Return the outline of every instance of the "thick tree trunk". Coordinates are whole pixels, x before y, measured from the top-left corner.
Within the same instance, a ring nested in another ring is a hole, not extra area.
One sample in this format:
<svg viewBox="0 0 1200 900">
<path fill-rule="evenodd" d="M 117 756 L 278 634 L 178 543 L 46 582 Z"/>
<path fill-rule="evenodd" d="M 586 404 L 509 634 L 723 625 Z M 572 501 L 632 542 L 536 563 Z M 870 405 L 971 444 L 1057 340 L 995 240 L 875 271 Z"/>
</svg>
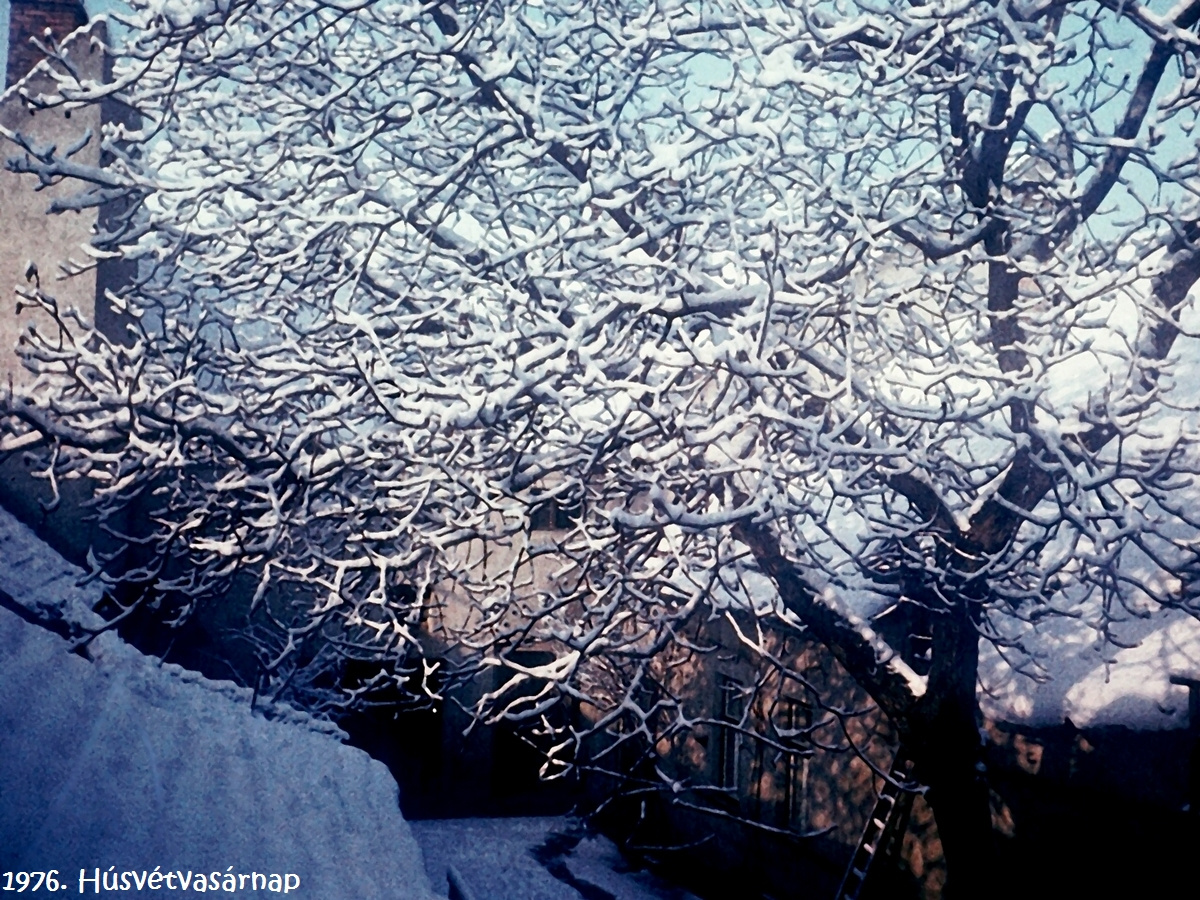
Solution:
<svg viewBox="0 0 1200 900">
<path fill-rule="evenodd" d="M 997 895 L 995 851 L 991 822 L 991 808 L 976 696 L 979 636 L 973 618 L 981 603 L 968 582 L 960 595 L 947 599 L 942 590 L 930 590 L 917 582 L 907 593 L 922 600 L 932 617 L 932 662 L 924 693 L 919 693 L 879 656 L 878 635 L 867 639 L 862 629 L 810 589 L 796 566 L 783 556 L 776 537 L 764 526 L 740 523 L 734 533 L 751 548 L 762 570 L 771 576 L 785 605 L 804 621 L 813 637 L 820 641 L 873 698 L 898 729 L 903 746 L 915 764 L 915 778 L 928 787 L 927 799 L 934 813 L 947 864 L 949 900 L 989 900 Z M 970 569 L 960 561 L 955 570 Z"/>
<path fill-rule="evenodd" d="M 996 896 L 997 875 L 989 789 L 976 693 L 978 670 L 978 634 L 970 618 L 971 600 L 963 596 L 955 606 L 937 616 L 933 629 L 934 653 L 927 692 L 917 703 L 901 734 L 915 764 L 915 778 L 929 786 L 926 798 L 933 811 L 946 860 L 948 879 L 945 896 L 949 900 L 984 900 Z"/>
<path fill-rule="evenodd" d="M 923 724 L 911 752 L 917 779 L 928 786 L 926 799 L 933 811 L 946 860 L 948 881 L 944 897 L 948 900 L 985 900 L 996 896 L 995 884 L 997 875 L 989 789 L 973 701 L 968 709 L 962 704 L 948 702 L 941 705 L 930 722 Z"/>
</svg>

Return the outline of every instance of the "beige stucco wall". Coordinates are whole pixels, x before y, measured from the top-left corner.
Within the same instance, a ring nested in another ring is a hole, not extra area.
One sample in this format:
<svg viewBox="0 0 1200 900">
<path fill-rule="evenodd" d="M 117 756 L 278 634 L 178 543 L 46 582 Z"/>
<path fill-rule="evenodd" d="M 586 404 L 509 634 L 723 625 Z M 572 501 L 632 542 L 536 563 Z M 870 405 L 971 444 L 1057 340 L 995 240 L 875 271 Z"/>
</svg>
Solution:
<svg viewBox="0 0 1200 900">
<path fill-rule="evenodd" d="M 55 298 L 59 309 L 77 308 L 89 322 L 94 316 L 96 281 L 94 268 L 68 277 L 64 269 L 90 261 L 82 247 L 90 241 L 97 218 L 95 210 L 48 215 L 46 211 L 54 199 L 67 196 L 79 188 L 62 182 L 36 190 L 39 181 L 34 175 L 19 175 L 4 169 L 0 173 L 0 387 L 30 382 L 30 375 L 20 363 L 15 351 L 19 336 L 37 321 L 39 327 L 51 324 L 48 315 L 26 307 L 18 316 L 16 287 L 31 287 L 24 274 L 30 260 L 36 264 L 43 292 Z M 71 145 L 90 128 L 94 139 L 72 159 L 93 166 L 99 161 L 100 111 L 97 106 L 68 112 L 42 109 L 33 112 L 19 94 L 22 86 L 31 96 L 54 87 L 43 61 L 25 79 L 9 87 L 0 98 L 0 124 L 7 130 L 24 134 L 39 148 L 53 143 L 61 149 Z M 64 44 L 68 56 L 87 78 L 103 79 L 103 52 L 85 28 Z M 21 148 L 0 137 L 0 155 L 5 160 L 25 154 Z"/>
</svg>

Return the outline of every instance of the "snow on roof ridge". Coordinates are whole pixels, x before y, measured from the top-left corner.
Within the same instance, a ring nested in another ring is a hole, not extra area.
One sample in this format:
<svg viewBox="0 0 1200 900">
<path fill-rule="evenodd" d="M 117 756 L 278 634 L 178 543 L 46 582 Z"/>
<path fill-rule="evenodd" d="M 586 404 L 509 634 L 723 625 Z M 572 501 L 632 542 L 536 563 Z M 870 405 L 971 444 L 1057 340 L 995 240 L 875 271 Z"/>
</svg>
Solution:
<svg viewBox="0 0 1200 900">
<path fill-rule="evenodd" d="M 8 868 L 34 868 L 49 860 L 71 873 L 73 865 L 97 873 L 113 862 L 132 870 L 216 871 L 207 890 L 232 890 L 225 874 L 237 872 L 240 892 L 247 873 L 292 873 L 315 900 L 389 897 L 398 900 L 435 900 L 419 850 L 399 809 L 397 784 L 383 763 L 326 735 L 254 715 L 232 686 L 160 666 L 107 631 L 92 642 L 93 662 L 66 652 L 59 638 L 2 609 L 0 613 L 0 719 L 6 740 L 0 759 L 0 784 L 22 786 L 0 802 L 0 852 Z"/>
<path fill-rule="evenodd" d="M 93 609 L 103 597 L 103 586 L 95 581 L 86 582 L 86 572 L 65 559 L 8 511 L 0 505 L 0 589 L 44 626 L 57 622 L 64 623 L 76 632 L 95 631 L 106 623 Z M 89 643 L 92 658 L 101 670 L 113 670 L 119 666 L 128 670 L 140 670 L 147 691 L 160 693 L 153 684 L 154 679 L 162 679 L 162 689 L 172 691 L 170 684 L 193 685 L 266 716 L 344 741 L 348 736 L 334 723 L 320 719 L 286 703 L 255 698 L 252 690 L 228 680 L 211 679 L 198 672 L 144 654 L 111 632 L 104 632 Z"/>
<path fill-rule="evenodd" d="M 85 572 L 65 559 L 37 536 L 33 531 L 0 505 L 0 589 L 42 622 L 63 621 L 84 630 L 100 628 L 105 621 L 93 610 L 104 594 L 99 582 L 85 582 Z"/>
</svg>

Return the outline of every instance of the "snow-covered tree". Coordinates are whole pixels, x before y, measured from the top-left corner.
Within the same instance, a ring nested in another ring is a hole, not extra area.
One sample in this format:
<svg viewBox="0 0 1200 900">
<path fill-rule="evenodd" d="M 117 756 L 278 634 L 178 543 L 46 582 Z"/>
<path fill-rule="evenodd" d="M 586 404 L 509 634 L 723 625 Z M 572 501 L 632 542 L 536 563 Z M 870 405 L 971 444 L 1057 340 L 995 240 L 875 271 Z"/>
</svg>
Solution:
<svg viewBox="0 0 1200 900">
<path fill-rule="evenodd" d="M 64 67 L 54 104 L 86 104 L 113 93 L 140 113 L 139 125 L 105 130 L 110 165 L 97 171 L 28 144 L 17 169 L 82 182 L 78 205 L 122 198 L 129 207 L 95 243 L 138 264 L 136 280 L 117 298 L 131 325 L 124 339 L 95 333 L 56 308 L 48 285 L 28 296 L 59 316 L 60 331 L 28 337 L 23 350 L 39 381 L 4 403 L 12 431 L 45 436 L 48 477 L 86 472 L 95 480 L 99 520 L 126 542 L 96 563 L 111 578 L 153 589 L 125 595 L 178 616 L 250 576 L 272 688 L 321 687 L 319 660 L 340 656 L 401 659 L 418 645 L 432 604 L 445 641 L 513 674 L 492 708 L 536 720 L 560 693 L 592 706 L 603 724 L 632 710 L 647 661 L 689 648 L 688 622 L 738 609 L 799 628 L 829 649 L 890 718 L 929 791 L 957 897 L 988 897 L 991 829 L 976 702 L 981 641 L 1033 676 L 1054 669 L 1030 641 L 1046 621 L 1072 616 L 1110 641 L 1120 620 L 1197 606 L 1196 434 L 1192 287 L 1200 273 L 1198 0 L 1167 9 L 1136 2 L 742 2 L 738 0 L 494 0 L 490 2 L 138 1 L 109 86 L 77 83 Z M 905 662 L 862 622 L 901 598 L 927 627 L 928 658 Z M 531 533 L 531 519 L 552 507 L 567 513 L 566 530 Z M 520 665 L 517 649 L 552 651 L 554 662 Z"/>
</svg>

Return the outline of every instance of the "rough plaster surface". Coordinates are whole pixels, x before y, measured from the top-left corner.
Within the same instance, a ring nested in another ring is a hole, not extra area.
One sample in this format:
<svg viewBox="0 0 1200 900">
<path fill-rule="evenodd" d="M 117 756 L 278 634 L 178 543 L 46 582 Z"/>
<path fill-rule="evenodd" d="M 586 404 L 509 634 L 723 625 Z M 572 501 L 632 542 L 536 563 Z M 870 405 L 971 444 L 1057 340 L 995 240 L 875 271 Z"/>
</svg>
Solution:
<svg viewBox="0 0 1200 900">
<path fill-rule="evenodd" d="M 48 215 L 49 204 L 77 192 L 78 186 L 64 182 L 37 190 L 38 180 L 34 175 L 12 173 L 0 167 L 0 376 L 6 386 L 10 378 L 17 384 L 30 384 L 31 376 L 20 363 L 15 348 L 22 333 L 35 323 L 52 335 L 56 332 L 48 315 L 27 306 L 18 316 L 16 289 L 32 287 L 25 275 L 29 262 L 37 266 L 42 291 L 55 298 L 60 311 L 75 309 L 88 321 L 95 315 L 96 276 L 84 246 L 89 244 L 96 221 L 96 210 Z M 99 158 L 100 108 L 76 109 L 69 117 L 61 110 L 32 111 L 20 95 L 22 90 L 34 95 L 53 91 L 54 83 L 48 74 L 50 64 L 44 61 L 22 80 L 8 87 L 0 98 L 0 125 L 7 131 L 24 134 L 36 147 L 72 145 L 90 130 L 94 138 L 73 158 L 82 164 L 95 165 Z M 64 51 L 86 77 L 102 79 L 103 55 L 92 33 L 101 26 L 94 23 L 64 42 Z M 0 162 L 24 155 L 23 149 L 0 136 Z"/>
</svg>

